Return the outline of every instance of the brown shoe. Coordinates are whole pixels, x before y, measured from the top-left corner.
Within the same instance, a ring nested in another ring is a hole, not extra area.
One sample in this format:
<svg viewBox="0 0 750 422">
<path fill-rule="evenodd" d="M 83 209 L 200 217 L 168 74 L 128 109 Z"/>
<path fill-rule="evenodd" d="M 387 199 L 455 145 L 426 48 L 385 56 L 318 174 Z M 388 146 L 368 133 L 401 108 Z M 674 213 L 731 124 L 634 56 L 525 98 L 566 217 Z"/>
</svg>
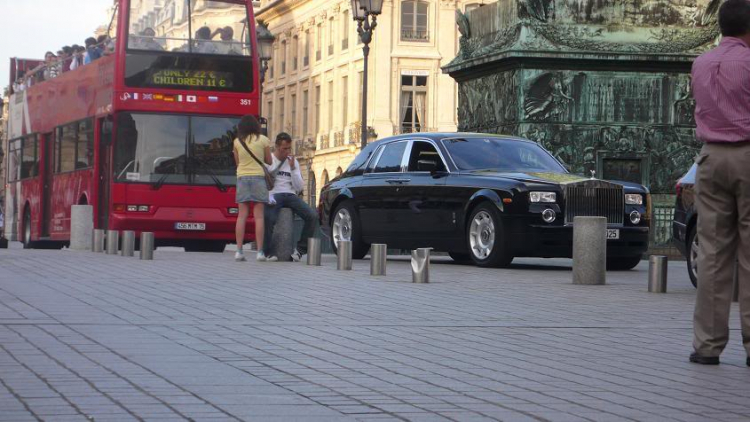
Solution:
<svg viewBox="0 0 750 422">
<path fill-rule="evenodd" d="M 696 363 L 704 365 L 716 365 L 720 364 L 719 356 L 702 356 L 695 352 L 690 355 L 689 362 Z M 748 363 L 750 365 L 750 357 Z"/>
</svg>

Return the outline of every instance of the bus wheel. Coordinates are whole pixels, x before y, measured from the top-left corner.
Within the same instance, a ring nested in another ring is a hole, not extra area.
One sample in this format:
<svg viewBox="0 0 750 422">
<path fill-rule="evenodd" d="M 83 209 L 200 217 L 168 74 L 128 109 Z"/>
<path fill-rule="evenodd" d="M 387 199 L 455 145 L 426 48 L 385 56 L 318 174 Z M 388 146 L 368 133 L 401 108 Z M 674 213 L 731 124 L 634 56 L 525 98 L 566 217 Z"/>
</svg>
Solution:
<svg viewBox="0 0 750 422">
<path fill-rule="evenodd" d="M 33 244 L 31 240 L 31 214 L 28 208 L 24 211 L 23 224 L 22 243 L 24 249 L 29 249 L 33 248 Z"/>
<path fill-rule="evenodd" d="M 186 252 L 206 252 L 223 253 L 226 246 L 226 243 L 222 241 L 197 241 L 195 242 L 186 243 L 184 246 Z"/>
</svg>

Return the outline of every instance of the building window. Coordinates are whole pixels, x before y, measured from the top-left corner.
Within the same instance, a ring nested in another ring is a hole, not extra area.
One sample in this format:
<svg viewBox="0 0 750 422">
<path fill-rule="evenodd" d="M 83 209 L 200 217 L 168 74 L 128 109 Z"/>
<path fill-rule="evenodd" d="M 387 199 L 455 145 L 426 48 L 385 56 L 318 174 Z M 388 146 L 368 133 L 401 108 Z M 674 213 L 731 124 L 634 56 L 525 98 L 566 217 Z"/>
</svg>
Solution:
<svg viewBox="0 0 750 422">
<path fill-rule="evenodd" d="M 275 131 L 273 130 L 275 121 L 273 113 L 274 111 L 273 107 L 273 103 L 272 101 L 268 101 L 267 106 L 266 113 L 270 121 L 271 122 L 267 124 L 268 131 L 272 133 Z"/>
<path fill-rule="evenodd" d="M 320 61 L 321 59 L 321 51 L 323 43 L 323 31 L 322 24 L 318 24 L 316 30 L 317 37 L 316 48 L 316 61 Z"/>
<path fill-rule="evenodd" d="M 401 133 L 419 132 L 426 127 L 426 112 L 427 76 L 410 76 L 402 75 L 401 80 L 400 113 L 399 119 L 401 123 Z"/>
<path fill-rule="evenodd" d="M 342 127 L 345 127 L 348 123 L 348 77 L 344 76 L 342 79 L 342 84 L 341 88 L 342 92 L 342 108 L 343 106 L 342 113 Z"/>
<path fill-rule="evenodd" d="M 401 41 L 429 41 L 429 36 L 427 23 L 428 21 L 428 3 L 421 1 L 407 0 L 401 2 Z"/>
<path fill-rule="evenodd" d="M 349 11 L 344 9 L 342 16 L 342 50 L 348 49 L 349 22 L 350 21 L 349 16 Z"/>
<path fill-rule="evenodd" d="M 291 102 L 290 106 L 291 110 L 291 116 L 290 131 L 289 133 L 292 138 L 294 138 L 294 136 L 296 125 L 296 94 L 292 94 L 291 97 Z"/>
<path fill-rule="evenodd" d="M 287 125 L 285 119 L 285 100 L 283 97 L 279 98 L 279 131 L 283 132 L 287 130 Z"/>
<path fill-rule="evenodd" d="M 271 56 L 267 63 L 268 67 L 267 72 L 267 76 L 268 80 L 269 80 L 273 79 L 274 75 L 274 64 L 276 57 L 276 52 L 275 45 L 273 45 L 272 48 L 271 52 Z"/>
<path fill-rule="evenodd" d="M 302 137 L 306 137 L 308 134 L 308 107 L 309 95 L 308 90 L 304 90 L 302 96 L 303 94 L 303 101 L 302 130 Z"/>
<path fill-rule="evenodd" d="M 280 54 L 281 55 L 280 60 L 280 76 L 284 76 L 286 72 L 287 44 L 286 40 L 282 42 L 282 46 Z"/>
<path fill-rule="evenodd" d="M 292 40 L 291 54 L 292 70 L 292 71 L 296 71 L 298 67 L 298 50 L 299 40 L 297 36 L 294 36 Z"/>
<path fill-rule="evenodd" d="M 333 18 L 330 18 L 328 24 L 329 33 L 328 36 L 328 56 L 333 55 L 334 51 L 335 27 Z"/>
<path fill-rule="evenodd" d="M 309 64 L 309 59 L 311 44 L 311 36 L 310 31 L 309 29 L 305 31 L 304 47 L 303 66 L 303 67 L 307 67 Z"/>
<path fill-rule="evenodd" d="M 315 85 L 315 96 L 314 121 L 313 119 L 315 125 L 313 134 L 319 133 L 320 129 L 320 123 L 321 115 L 320 111 L 321 101 L 321 89 L 320 85 Z"/>
<path fill-rule="evenodd" d="M 333 129 L 333 118 L 334 96 L 334 85 L 333 81 L 329 81 L 328 86 L 328 121 L 327 130 L 330 131 Z"/>
<path fill-rule="evenodd" d="M 357 109 L 358 113 L 357 116 L 358 120 L 362 114 L 362 110 L 363 90 L 363 71 L 359 71 L 361 72 L 358 72 L 358 90 Z M 364 125 L 366 123 L 364 122 L 360 122 Z"/>
</svg>

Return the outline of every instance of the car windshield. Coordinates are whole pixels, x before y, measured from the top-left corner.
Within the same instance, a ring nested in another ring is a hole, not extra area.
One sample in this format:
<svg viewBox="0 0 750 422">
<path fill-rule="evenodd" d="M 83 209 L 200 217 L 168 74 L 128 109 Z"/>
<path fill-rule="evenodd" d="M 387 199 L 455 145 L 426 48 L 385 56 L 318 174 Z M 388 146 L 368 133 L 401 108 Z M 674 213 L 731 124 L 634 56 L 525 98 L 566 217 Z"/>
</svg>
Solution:
<svg viewBox="0 0 750 422">
<path fill-rule="evenodd" d="M 230 117 L 213 117 L 120 113 L 117 120 L 117 132 L 115 152 L 115 177 L 117 182 L 134 182 L 213 185 L 234 185 L 236 181 L 236 169 L 232 153 L 238 118 Z"/>
<path fill-rule="evenodd" d="M 457 167 L 461 170 L 495 170 L 505 172 L 542 172 L 567 173 L 564 167 L 543 148 L 533 143 L 507 139 L 488 137 L 477 137 L 475 138 L 467 138 L 445 139 L 442 142 Z"/>
</svg>

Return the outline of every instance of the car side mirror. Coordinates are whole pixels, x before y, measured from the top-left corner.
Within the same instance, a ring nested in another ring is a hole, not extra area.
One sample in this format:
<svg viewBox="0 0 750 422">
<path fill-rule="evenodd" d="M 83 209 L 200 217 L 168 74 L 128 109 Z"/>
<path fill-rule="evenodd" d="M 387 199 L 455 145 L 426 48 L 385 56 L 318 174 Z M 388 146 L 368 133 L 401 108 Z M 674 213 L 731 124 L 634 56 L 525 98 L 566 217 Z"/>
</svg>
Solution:
<svg viewBox="0 0 750 422">
<path fill-rule="evenodd" d="M 424 171 L 432 173 L 436 171 L 437 171 L 438 166 L 436 161 L 432 160 L 418 160 L 417 165 L 417 170 L 420 171 Z"/>
</svg>

